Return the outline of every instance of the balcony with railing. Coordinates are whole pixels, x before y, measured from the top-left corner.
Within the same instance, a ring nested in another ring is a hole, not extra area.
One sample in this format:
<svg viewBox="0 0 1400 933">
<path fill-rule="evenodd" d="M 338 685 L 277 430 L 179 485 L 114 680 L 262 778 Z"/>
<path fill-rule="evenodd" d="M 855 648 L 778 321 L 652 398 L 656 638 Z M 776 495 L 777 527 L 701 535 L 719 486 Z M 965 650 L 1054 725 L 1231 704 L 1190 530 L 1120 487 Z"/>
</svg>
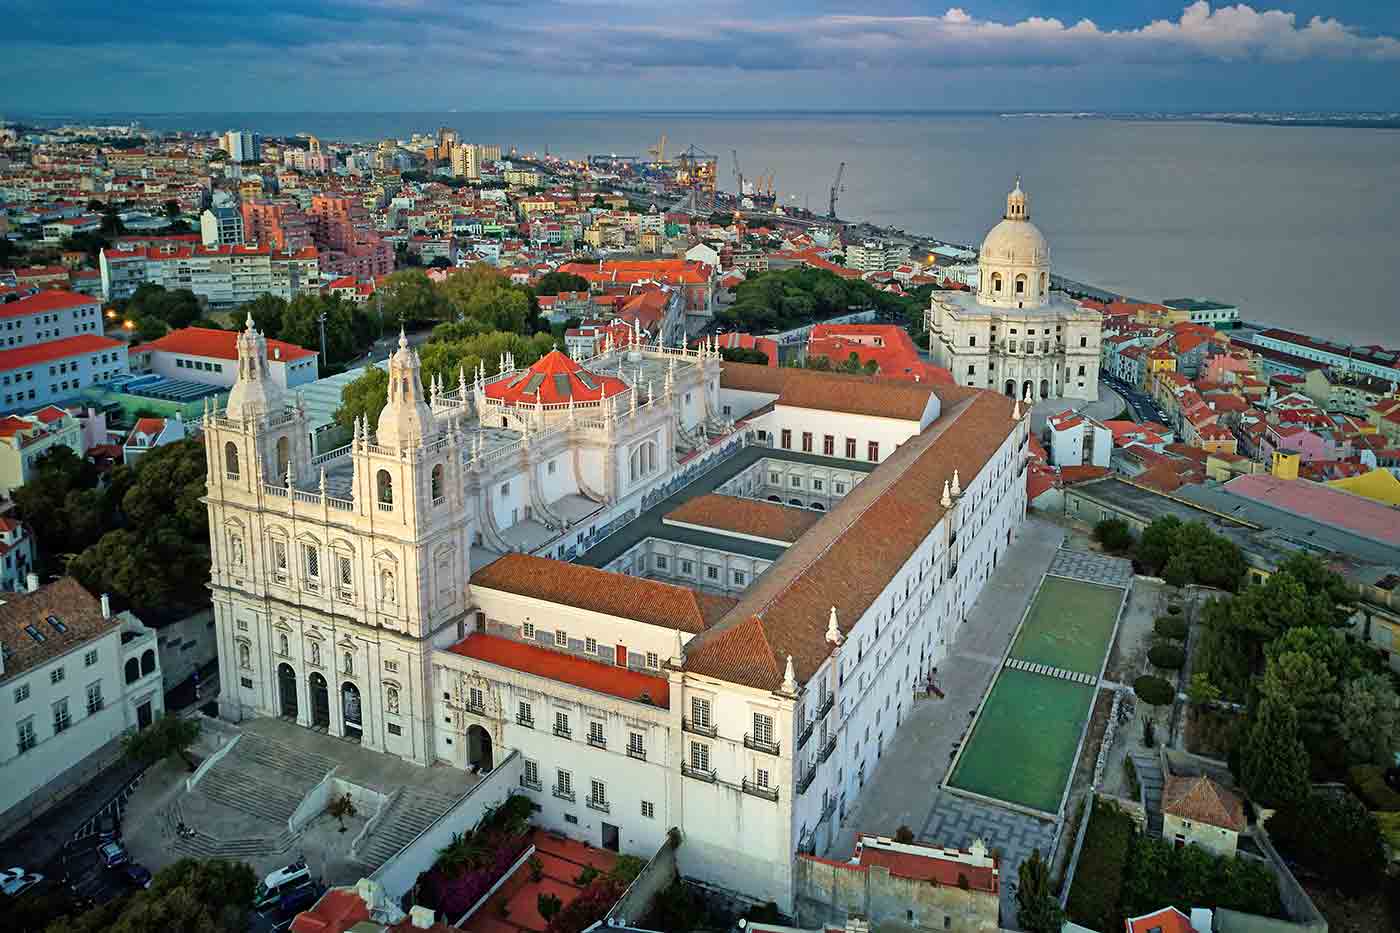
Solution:
<svg viewBox="0 0 1400 933">
<path fill-rule="evenodd" d="M 553 734 L 557 737 L 563 738 L 569 740 L 572 738 L 572 732 L 568 726 L 556 723 L 556 724 L 553 728 Z"/>
<path fill-rule="evenodd" d="M 813 732 L 817 721 L 813 719 L 807 722 L 803 727 L 797 739 L 797 748 L 800 750 L 805 747 Z"/>
<path fill-rule="evenodd" d="M 778 800 L 778 790 L 775 788 L 762 786 L 746 778 L 742 782 L 742 792 L 775 802 Z"/>
<path fill-rule="evenodd" d="M 536 791 L 542 791 L 542 783 L 538 780 L 532 780 L 522 774 L 519 780 L 520 785 L 525 788 Z"/>
<path fill-rule="evenodd" d="M 552 789 L 552 793 L 554 797 L 573 803 L 576 800 L 574 790 L 565 788 L 555 785 Z"/>
<path fill-rule="evenodd" d="M 647 759 L 646 752 L 644 748 L 629 745 L 626 752 L 628 756 L 634 759 L 645 762 Z"/>
<path fill-rule="evenodd" d="M 780 745 L 768 739 L 757 737 L 751 734 L 746 734 L 744 738 L 744 744 L 746 748 L 757 751 L 776 756 L 780 754 Z"/>
<path fill-rule="evenodd" d="M 685 718 L 683 721 L 683 730 L 689 732 L 708 737 L 714 739 L 717 735 L 717 728 L 710 721 L 700 722 L 693 719 Z"/>
<path fill-rule="evenodd" d="M 819 760 L 824 763 L 831 755 L 838 743 L 837 736 L 832 735 L 819 753 Z"/>
<path fill-rule="evenodd" d="M 812 766 L 798 779 L 797 786 L 797 792 L 800 796 L 805 793 L 814 781 L 817 771 L 816 767 Z"/>
<path fill-rule="evenodd" d="M 586 804 L 589 808 L 605 814 L 610 812 L 610 804 L 605 800 L 590 797 L 586 799 Z"/>
<path fill-rule="evenodd" d="M 586 741 L 588 745 L 596 748 L 603 749 L 607 749 L 607 740 L 603 735 L 589 734 Z"/>
<path fill-rule="evenodd" d="M 717 771 L 698 768 L 688 762 L 682 762 L 682 771 L 683 775 L 697 780 L 709 783 L 715 783 L 717 779 Z"/>
<path fill-rule="evenodd" d="M 533 718 L 529 716 L 517 715 L 516 720 L 517 724 L 523 727 L 533 729 L 534 727 L 534 722 Z"/>
</svg>

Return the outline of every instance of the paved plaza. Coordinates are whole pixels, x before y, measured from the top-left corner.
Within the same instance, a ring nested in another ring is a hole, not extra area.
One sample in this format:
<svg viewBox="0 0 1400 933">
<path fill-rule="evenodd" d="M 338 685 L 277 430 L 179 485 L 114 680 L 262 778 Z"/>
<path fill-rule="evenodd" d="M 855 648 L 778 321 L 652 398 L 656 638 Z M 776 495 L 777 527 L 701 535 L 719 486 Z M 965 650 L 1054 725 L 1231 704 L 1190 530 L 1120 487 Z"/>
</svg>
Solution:
<svg viewBox="0 0 1400 933">
<path fill-rule="evenodd" d="M 894 735 L 854 807 L 848 813 L 826 857 L 841 859 L 851 856 L 857 830 L 891 835 L 901 826 L 909 826 L 922 841 L 966 847 L 976 837 L 1002 852 L 1003 879 L 1014 879 L 1018 864 L 1035 846 L 1047 851 L 1055 833 L 1055 825 L 996 806 L 982 804 L 939 790 L 958 744 L 964 740 L 975 710 L 1001 666 L 1004 653 L 1044 574 L 1055 558 L 1066 533 L 1063 528 L 1040 518 L 1029 517 L 971 610 L 946 661 L 939 667 L 938 680 L 946 698 L 918 702 Z M 1003 914 L 1014 917 L 1014 896 L 1008 883 L 1003 889 Z"/>
<path fill-rule="evenodd" d="M 1132 561 L 1093 552 L 1062 549 L 1055 556 L 1048 570 L 1050 574 L 1082 581 L 1127 589 L 1132 585 L 1134 575 Z"/>
</svg>

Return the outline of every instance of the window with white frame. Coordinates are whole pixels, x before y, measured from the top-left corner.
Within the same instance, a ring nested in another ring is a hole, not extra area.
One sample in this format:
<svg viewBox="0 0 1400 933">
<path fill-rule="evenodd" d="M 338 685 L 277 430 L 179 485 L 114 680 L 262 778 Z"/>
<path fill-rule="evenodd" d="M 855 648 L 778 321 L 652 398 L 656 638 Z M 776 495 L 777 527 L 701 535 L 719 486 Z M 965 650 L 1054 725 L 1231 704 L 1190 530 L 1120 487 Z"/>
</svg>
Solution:
<svg viewBox="0 0 1400 933">
<path fill-rule="evenodd" d="M 65 675 L 65 669 L 61 666 L 52 669 L 50 675 L 51 684 L 57 684 L 63 682 Z"/>
<path fill-rule="evenodd" d="M 523 777 L 526 784 L 532 786 L 539 786 L 539 780 L 538 763 L 532 760 L 526 759 L 523 764 Z"/>
<path fill-rule="evenodd" d="M 770 785 L 770 774 L 768 770 L 764 768 L 757 768 L 755 772 L 755 784 L 758 788 L 767 789 Z"/>
<path fill-rule="evenodd" d="M 30 694 L 30 686 L 26 683 L 15 686 L 13 695 L 15 704 L 23 702 L 29 698 Z"/>
<path fill-rule="evenodd" d="M 691 704 L 691 714 L 692 724 L 701 728 L 709 728 L 711 724 L 711 704 L 709 700 L 693 696 Z"/>
<path fill-rule="evenodd" d="M 644 758 L 645 754 L 644 737 L 642 733 L 634 731 L 629 732 L 628 751 L 633 757 Z"/>
<path fill-rule="evenodd" d="M 484 708 L 484 696 L 481 688 L 475 687 L 471 687 L 469 691 L 469 704 L 472 708 L 480 710 Z"/>
<path fill-rule="evenodd" d="M 104 702 L 102 692 L 101 682 L 97 681 L 88 685 L 86 689 L 87 707 L 88 714 L 93 714 L 102 710 L 104 706 Z"/>
<path fill-rule="evenodd" d="M 308 589 L 316 589 L 319 584 L 320 577 L 319 554 L 317 547 L 311 544 L 304 544 L 303 548 L 305 577 Z"/>
<path fill-rule="evenodd" d="M 659 669 L 659 657 L 657 653 L 653 652 L 647 652 L 645 656 L 646 666 L 651 669 Z"/>
<path fill-rule="evenodd" d="M 288 575 L 288 558 L 286 541 L 274 540 L 272 544 L 274 577 L 279 580 L 285 582 Z"/>
<path fill-rule="evenodd" d="M 597 806 L 606 806 L 607 802 L 606 787 L 604 782 L 593 778 L 590 783 L 590 802 Z"/>
<path fill-rule="evenodd" d="M 649 801 L 641 801 L 641 814 L 643 818 L 654 819 L 655 817 L 654 803 Z"/>
<path fill-rule="evenodd" d="M 589 743 L 598 746 L 602 746 L 606 744 L 606 740 L 604 734 L 604 728 L 603 723 L 596 721 L 590 721 L 588 739 Z"/>
<path fill-rule="evenodd" d="M 519 723 L 527 725 L 533 724 L 532 705 L 530 702 L 521 700 L 518 704 L 518 709 L 517 718 Z"/>
<path fill-rule="evenodd" d="M 353 564 L 351 558 L 345 555 L 337 555 L 337 582 L 342 595 L 349 595 L 353 590 Z"/>
<path fill-rule="evenodd" d="M 585 637 L 585 651 L 589 654 L 597 654 L 598 650 L 598 643 L 596 639 L 591 637 Z"/>
<path fill-rule="evenodd" d="M 556 788 L 560 793 L 567 794 L 572 794 L 572 779 L 571 772 L 563 769 L 557 769 L 557 775 Z"/>
<path fill-rule="evenodd" d="M 560 629 L 556 629 L 554 633 L 554 643 L 556 647 L 568 648 L 568 638 L 567 631 Z"/>
<path fill-rule="evenodd" d="M 37 740 L 32 716 L 17 722 L 17 741 L 19 754 L 31 749 L 37 744 Z"/>
<path fill-rule="evenodd" d="M 555 724 L 554 728 L 556 732 L 567 736 L 570 732 L 569 725 L 569 719 L 568 714 L 561 711 L 556 711 Z"/>
<path fill-rule="evenodd" d="M 71 724 L 71 718 L 69 710 L 68 699 L 64 698 L 53 703 L 52 707 L 53 713 L 53 730 L 55 734 L 65 731 Z"/>
<path fill-rule="evenodd" d="M 523 639 L 532 641 L 535 640 L 536 635 L 535 626 L 532 622 L 524 622 L 522 628 Z"/>
<path fill-rule="evenodd" d="M 690 560 L 681 560 L 681 572 L 686 575 L 690 575 L 693 574 L 693 562 Z"/>
<path fill-rule="evenodd" d="M 753 717 L 753 735 L 756 742 L 766 745 L 773 745 L 774 723 L 773 719 L 770 715 L 754 712 Z"/>
<path fill-rule="evenodd" d="M 738 570 L 733 570 L 732 573 L 733 583 L 736 585 L 744 585 L 746 581 L 746 573 Z"/>
<path fill-rule="evenodd" d="M 690 746 L 690 765 L 692 770 L 700 772 L 708 773 L 709 769 L 709 745 L 699 742 L 692 742 Z"/>
<path fill-rule="evenodd" d="M 84 655 L 84 666 L 89 667 L 94 666 L 98 660 L 98 652 L 95 650 L 89 650 Z"/>
</svg>

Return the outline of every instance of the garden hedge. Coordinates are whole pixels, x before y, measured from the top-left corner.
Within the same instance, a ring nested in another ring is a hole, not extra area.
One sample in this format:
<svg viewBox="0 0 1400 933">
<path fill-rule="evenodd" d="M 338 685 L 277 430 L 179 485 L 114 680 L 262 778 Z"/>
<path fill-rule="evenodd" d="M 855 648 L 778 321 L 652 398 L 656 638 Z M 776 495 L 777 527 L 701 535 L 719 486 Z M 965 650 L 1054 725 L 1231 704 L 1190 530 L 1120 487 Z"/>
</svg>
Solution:
<svg viewBox="0 0 1400 933">
<path fill-rule="evenodd" d="M 1357 794 L 1365 803 L 1369 809 L 1377 811 L 1400 811 L 1400 793 L 1391 788 L 1384 779 L 1384 768 L 1372 765 L 1357 765 L 1348 770 L 1348 783 Z"/>
<path fill-rule="evenodd" d="M 1066 906 L 1067 916 L 1076 923 L 1098 930 L 1113 930 L 1121 926 L 1120 903 L 1124 875 L 1135 828 L 1132 819 L 1115 805 L 1106 801 L 1095 800 Z"/>
<path fill-rule="evenodd" d="M 1167 643 L 1162 643 L 1153 646 L 1148 653 L 1149 659 L 1155 667 L 1171 670 L 1179 670 L 1185 663 L 1185 653 L 1183 648 L 1175 644 Z"/>
<path fill-rule="evenodd" d="M 1161 637 L 1177 641 L 1184 641 L 1187 636 L 1188 625 L 1185 620 L 1171 616 L 1158 617 L 1154 623 L 1154 633 Z"/>
<path fill-rule="evenodd" d="M 1175 688 L 1163 678 L 1152 675 L 1144 675 L 1137 678 L 1134 683 L 1134 690 L 1139 699 L 1148 704 L 1156 706 L 1167 705 L 1173 702 L 1176 694 Z"/>
</svg>

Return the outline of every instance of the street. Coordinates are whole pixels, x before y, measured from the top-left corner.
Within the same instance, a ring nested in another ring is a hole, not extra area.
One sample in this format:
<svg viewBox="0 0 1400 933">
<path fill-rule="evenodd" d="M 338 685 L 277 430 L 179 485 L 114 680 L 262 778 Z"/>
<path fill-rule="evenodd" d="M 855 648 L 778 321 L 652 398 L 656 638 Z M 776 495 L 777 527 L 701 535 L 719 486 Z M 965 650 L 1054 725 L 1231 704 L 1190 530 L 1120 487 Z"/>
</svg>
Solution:
<svg viewBox="0 0 1400 933">
<path fill-rule="evenodd" d="M 1101 370 L 1100 375 L 1101 381 L 1112 387 L 1125 401 L 1134 420 L 1138 422 L 1153 421 L 1163 425 L 1167 424 L 1166 415 L 1152 397 L 1142 392 L 1137 388 Z"/>
</svg>

